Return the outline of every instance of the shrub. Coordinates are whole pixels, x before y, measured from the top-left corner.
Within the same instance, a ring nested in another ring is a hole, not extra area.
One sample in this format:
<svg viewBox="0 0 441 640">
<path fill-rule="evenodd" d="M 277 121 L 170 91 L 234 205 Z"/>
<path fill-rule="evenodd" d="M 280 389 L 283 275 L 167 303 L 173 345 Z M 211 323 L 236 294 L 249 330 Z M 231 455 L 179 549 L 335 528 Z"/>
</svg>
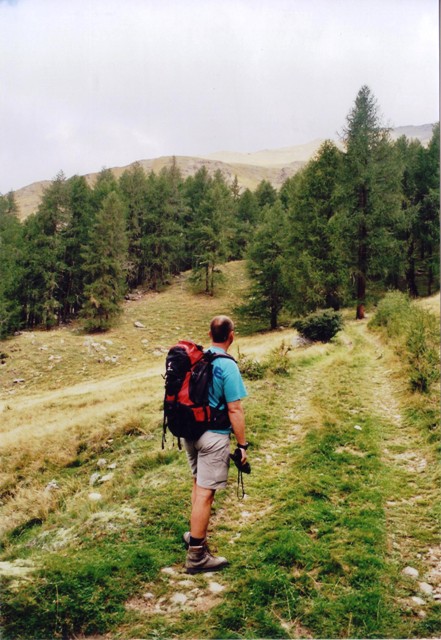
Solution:
<svg viewBox="0 0 441 640">
<path fill-rule="evenodd" d="M 395 350 L 399 353 L 403 353 L 409 365 L 409 376 L 410 384 L 413 390 L 427 393 L 430 389 L 431 385 L 439 379 L 439 330 L 437 318 L 430 312 L 419 307 L 411 302 L 408 296 L 400 292 L 390 292 L 379 303 L 376 313 L 369 326 L 376 326 L 384 329 L 388 338 L 394 339 Z"/>
<path fill-rule="evenodd" d="M 439 360 L 438 323 L 436 317 L 423 309 L 414 308 L 411 318 L 410 329 L 407 335 L 406 344 L 408 351 L 408 358 L 410 366 L 410 381 L 412 389 L 425 393 L 429 391 L 432 384 L 439 379 Z"/>
<path fill-rule="evenodd" d="M 340 313 L 330 310 L 326 310 L 321 312 L 317 312 L 297 320 L 293 324 L 294 328 L 298 330 L 301 335 L 310 340 L 314 341 L 329 342 L 343 327 L 343 319 Z"/>
<path fill-rule="evenodd" d="M 252 380 L 256 380 L 263 379 L 265 375 L 266 371 L 266 367 L 256 359 L 252 359 L 245 355 L 240 353 L 239 350 L 237 360 L 242 376 L 247 379 Z"/>
<path fill-rule="evenodd" d="M 408 296 L 401 292 L 397 291 L 393 291 L 388 293 L 379 303 L 375 315 L 369 324 L 372 326 L 384 327 L 387 331 L 387 335 L 392 338 L 403 334 L 408 330 L 409 320 L 412 310 L 411 302 Z"/>
<path fill-rule="evenodd" d="M 290 362 L 288 354 L 292 347 L 287 346 L 283 340 L 279 347 L 274 348 L 269 355 L 268 359 L 266 363 L 266 368 L 272 373 L 276 375 L 288 375 L 290 367 Z"/>
</svg>

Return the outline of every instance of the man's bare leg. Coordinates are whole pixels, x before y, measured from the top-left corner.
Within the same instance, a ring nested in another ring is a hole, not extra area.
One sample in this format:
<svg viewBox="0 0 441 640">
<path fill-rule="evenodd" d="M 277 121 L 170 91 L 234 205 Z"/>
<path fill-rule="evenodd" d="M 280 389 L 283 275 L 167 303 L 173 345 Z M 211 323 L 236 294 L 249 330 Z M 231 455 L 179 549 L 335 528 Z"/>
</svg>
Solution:
<svg viewBox="0 0 441 640">
<path fill-rule="evenodd" d="M 215 492 L 214 490 L 201 487 L 194 481 L 192 493 L 192 508 L 190 526 L 190 530 L 192 538 L 201 539 L 205 539 L 207 535 L 207 531 L 211 513 L 211 509 L 214 498 Z"/>
<path fill-rule="evenodd" d="M 225 567 L 228 563 L 227 559 L 223 557 L 215 557 L 209 551 L 206 544 L 206 539 L 212 504 L 214 499 L 215 490 L 203 488 L 198 485 L 194 482 L 192 494 L 191 530 L 190 543 L 188 548 L 187 557 L 185 565 L 187 573 L 192 574 L 209 571 L 216 571 Z"/>
</svg>

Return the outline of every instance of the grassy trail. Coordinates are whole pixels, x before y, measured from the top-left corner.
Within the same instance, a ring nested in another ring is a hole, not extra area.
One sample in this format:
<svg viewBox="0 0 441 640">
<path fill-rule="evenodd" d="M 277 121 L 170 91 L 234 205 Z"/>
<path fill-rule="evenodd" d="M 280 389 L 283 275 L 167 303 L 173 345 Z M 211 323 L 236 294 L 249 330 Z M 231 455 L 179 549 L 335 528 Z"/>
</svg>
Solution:
<svg viewBox="0 0 441 640">
<path fill-rule="evenodd" d="M 218 300 L 190 295 L 180 278 L 166 292 L 127 304 L 120 324 L 103 339 L 85 337 L 73 330 L 23 334 L 7 343 L 10 358 L 0 373 L 0 447 L 1 549 L 2 629 L 12 638 L 66 637 L 123 638 L 441 638 L 441 549 L 439 545 L 439 473 L 434 442 L 430 439 L 423 401 L 410 394 L 403 364 L 365 323 L 349 321 L 334 343 L 291 348 L 288 375 L 267 372 L 261 379 L 246 381 L 250 397 L 245 400 L 252 474 L 245 477 L 246 497 L 240 502 L 236 495 L 236 469 L 231 468 L 229 489 L 217 495 L 210 539 L 211 548 L 231 561 L 228 569 L 213 575 L 187 576 L 182 569 L 185 553 L 180 537 L 188 527 L 191 482 L 184 454 L 168 440 L 165 452 L 160 451 L 163 353 L 178 337 L 190 336 L 206 344 L 206 327 L 213 313 L 234 308 L 246 285 L 241 264 L 229 265 L 229 286 Z M 294 345 L 294 330 L 238 336 L 231 354 L 266 361 L 283 342 Z M 402 574 L 408 565 L 419 572 L 416 579 Z M 139 319 L 147 327 L 140 332 L 133 325 Z M 26 379 L 22 386 L 13 382 L 15 377 Z M 105 361 L 106 354 L 118 362 Z"/>
<path fill-rule="evenodd" d="M 293 355 L 293 375 L 249 383 L 251 395 L 247 408 L 252 442 L 252 475 L 246 478 L 247 499 L 239 503 L 234 491 L 235 472 L 231 470 L 231 490 L 221 499 L 213 521 L 214 545 L 231 560 L 231 567 L 222 573 L 190 580 L 182 572 L 182 564 L 173 565 L 148 587 L 148 599 L 138 598 L 130 604 L 140 627 L 135 625 L 137 635 L 151 637 L 152 632 L 164 637 L 364 637 L 435 637 L 440 624 L 439 607 L 426 598 L 424 606 L 411 599 L 421 596 L 417 582 L 400 573 L 408 565 L 418 568 L 421 581 L 430 574 L 429 549 L 437 544 L 437 522 L 431 506 L 436 495 L 433 454 L 415 425 L 404 419 L 406 388 L 399 374 L 399 363 L 368 330 L 366 324 L 349 324 L 339 345 L 321 346 Z"/>
</svg>

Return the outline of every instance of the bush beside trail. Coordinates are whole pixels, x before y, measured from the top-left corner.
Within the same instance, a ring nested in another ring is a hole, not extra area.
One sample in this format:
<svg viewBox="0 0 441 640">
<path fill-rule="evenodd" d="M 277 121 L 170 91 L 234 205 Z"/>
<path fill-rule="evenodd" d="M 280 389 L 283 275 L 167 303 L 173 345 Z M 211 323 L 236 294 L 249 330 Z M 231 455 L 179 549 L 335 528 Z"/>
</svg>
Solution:
<svg viewBox="0 0 441 640">
<path fill-rule="evenodd" d="M 294 321 L 293 325 L 303 337 L 313 341 L 329 342 L 343 327 L 343 319 L 340 313 L 332 310 L 327 310 L 319 312 L 313 313 L 303 318 Z"/>
<path fill-rule="evenodd" d="M 439 381 L 439 322 L 434 314 L 412 302 L 409 297 L 399 291 L 394 291 L 387 294 L 383 300 L 379 303 L 377 311 L 370 323 L 370 327 L 379 327 L 391 341 L 398 354 L 404 356 L 408 366 L 410 383 L 412 390 L 428 394 L 433 384 Z"/>
</svg>

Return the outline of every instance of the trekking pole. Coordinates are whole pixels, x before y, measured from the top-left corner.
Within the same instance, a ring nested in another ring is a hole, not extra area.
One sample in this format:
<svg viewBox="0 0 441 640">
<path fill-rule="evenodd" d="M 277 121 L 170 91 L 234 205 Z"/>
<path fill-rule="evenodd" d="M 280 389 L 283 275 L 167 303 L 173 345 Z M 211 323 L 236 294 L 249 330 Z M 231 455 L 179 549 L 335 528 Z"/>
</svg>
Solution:
<svg viewBox="0 0 441 640">
<path fill-rule="evenodd" d="M 243 473 L 251 474 L 251 469 L 250 465 L 247 461 L 242 465 L 242 454 L 241 450 L 238 446 L 233 453 L 235 454 L 230 454 L 230 458 L 232 459 L 236 466 L 238 470 L 237 495 L 239 500 L 243 499 L 245 495 L 244 483 L 243 478 Z"/>
</svg>

